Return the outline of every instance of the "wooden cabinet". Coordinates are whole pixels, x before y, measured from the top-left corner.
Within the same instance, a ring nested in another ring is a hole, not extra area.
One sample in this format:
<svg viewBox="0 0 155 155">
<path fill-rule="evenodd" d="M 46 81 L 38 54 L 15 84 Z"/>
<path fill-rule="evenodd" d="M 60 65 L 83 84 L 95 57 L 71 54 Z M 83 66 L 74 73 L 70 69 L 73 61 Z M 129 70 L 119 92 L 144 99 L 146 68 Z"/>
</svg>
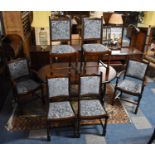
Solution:
<svg viewBox="0 0 155 155">
<path fill-rule="evenodd" d="M 50 63 L 49 52 L 51 51 L 51 47 L 50 46 L 46 46 L 48 47 L 44 50 L 42 50 L 40 46 L 36 45 L 38 46 L 32 46 L 30 50 L 30 51 L 31 67 L 36 70 L 38 70 L 45 65 L 49 64 Z"/>
<path fill-rule="evenodd" d="M 25 55 L 29 57 L 30 46 L 31 42 L 31 28 L 32 16 L 32 12 L 28 11 L 3 11 L 2 13 L 4 25 L 4 27 L 6 35 L 11 34 L 17 34 L 21 37 L 23 41 L 24 51 Z"/>
<path fill-rule="evenodd" d="M 136 33 L 133 31 L 131 35 L 131 45 L 130 43 L 131 47 L 133 47 L 143 52 L 145 52 L 146 41 L 147 35 L 147 28 L 139 28 L 140 31 Z"/>
</svg>

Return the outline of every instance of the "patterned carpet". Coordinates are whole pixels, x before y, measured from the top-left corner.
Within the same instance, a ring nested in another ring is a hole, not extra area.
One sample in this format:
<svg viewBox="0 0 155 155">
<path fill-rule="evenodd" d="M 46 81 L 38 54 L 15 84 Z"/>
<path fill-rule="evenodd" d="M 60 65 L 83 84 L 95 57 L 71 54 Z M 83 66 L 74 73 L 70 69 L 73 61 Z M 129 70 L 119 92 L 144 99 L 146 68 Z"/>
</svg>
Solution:
<svg viewBox="0 0 155 155">
<path fill-rule="evenodd" d="M 42 129 L 46 128 L 46 107 L 43 105 L 42 104 L 38 98 L 37 101 L 35 96 L 30 102 L 24 101 L 27 103 L 23 104 L 23 108 L 22 115 L 18 108 L 16 105 L 14 106 L 12 114 L 9 119 L 6 125 L 6 128 L 10 131 L 21 131 L 25 130 Z M 129 123 L 130 121 L 125 109 L 119 101 L 117 100 L 113 106 L 111 104 L 112 100 L 112 89 L 111 85 L 107 85 L 107 91 L 105 101 L 105 106 L 107 111 L 109 115 L 109 118 L 108 123 L 110 124 L 125 123 Z M 85 121 L 81 123 L 83 124 L 99 124 L 99 121 L 97 120 L 93 120 L 95 121 Z M 75 109 L 76 111 L 76 103 L 77 102 L 73 101 L 73 106 Z M 11 96 L 10 99 L 11 101 Z"/>
</svg>

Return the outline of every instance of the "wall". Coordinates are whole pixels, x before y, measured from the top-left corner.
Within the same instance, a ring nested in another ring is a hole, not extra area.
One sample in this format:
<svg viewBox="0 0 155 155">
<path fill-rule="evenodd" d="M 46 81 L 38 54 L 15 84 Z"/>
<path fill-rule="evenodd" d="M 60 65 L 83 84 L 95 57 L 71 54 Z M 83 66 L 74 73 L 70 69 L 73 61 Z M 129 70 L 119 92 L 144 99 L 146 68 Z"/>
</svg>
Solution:
<svg viewBox="0 0 155 155">
<path fill-rule="evenodd" d="M 144 14 L 144 23 L 140 24 L 138 24 L 138 27 L 148 27 L 150 25 L 155 26 L 155 11 L 145 11 Z"/>
<path fill-rule="evenodd" d="M 46 32 L 47 32 L 48 45 L 50 44 L 49 37 L 49 17 L 51 14 L 51 12 L 49 11 L 33 11 L 33 21 L 31 26 L 35 28 L 35 35 L 36 41 L 36 45 L 40 45 L 39 38 L 39 36 L 40 28 L 44 27 Z"/>
</svg>

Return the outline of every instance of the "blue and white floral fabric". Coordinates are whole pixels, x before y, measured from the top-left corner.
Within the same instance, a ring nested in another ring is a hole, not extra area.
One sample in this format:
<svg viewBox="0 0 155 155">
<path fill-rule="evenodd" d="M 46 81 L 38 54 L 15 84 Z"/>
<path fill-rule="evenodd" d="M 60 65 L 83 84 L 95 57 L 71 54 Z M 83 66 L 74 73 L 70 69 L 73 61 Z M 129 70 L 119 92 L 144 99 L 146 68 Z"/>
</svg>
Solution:
<svg viewBox="0 0 155 155">
<path fill-rule="evenodd" d="M 11 78 L 15 79 L 23 76 L 29 75 L 29 71 L 27 61 L 26 59 L 17 59 L 19 60 L 14 60 L 14 61 L 8 64 L 9 69 L 11 76 Z"/>
<path fill-rule="evenodd" d="M 73 117 L 74 115 L 74 113 L 69 102 L 70 101 L 66 101 L 62 102 L 53 102 L 49 104 L 49 106 L 48 119 L 57 119 L 62 118 Z"/>
<path fill-rule="evenodd" d="M 106 113 L 99 100 L 80 100 L 80 115 L 83 116 L 95 116 L 102 115 L 106 114 Z"/>
<path fill-rule="evenodd" d="M 49 97 L 64 96 L 69 96 L 69 79 L 67 78 L 50 78 L 52 79 L 48 79 L 48 83 Z"/>
<path fill-rule="evenodd" d="M 54 40 L 62 40 L 64 39 L 69 40 L 71 36 L 70 35 L 71 31 L 70 33 L 70 21 L 68 20 L 62 20 L 54 21 L 56 20 L 51 20 L 51 39 Z"/>
</svg>

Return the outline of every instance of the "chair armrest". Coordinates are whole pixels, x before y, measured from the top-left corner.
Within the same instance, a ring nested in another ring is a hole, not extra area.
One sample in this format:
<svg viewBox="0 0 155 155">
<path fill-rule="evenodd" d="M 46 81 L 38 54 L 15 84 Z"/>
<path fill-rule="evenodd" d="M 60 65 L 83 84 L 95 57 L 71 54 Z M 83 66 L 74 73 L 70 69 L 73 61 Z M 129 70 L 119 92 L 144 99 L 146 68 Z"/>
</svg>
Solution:
<svg viewBox="0 0 155 155">
<path fill-rule="evenodd" d="M 116 75 L 116 78 L 120 78 L 125 72 L 125 70 L 124 70 L 120 72 Z"/>
<path fill-rule="evenodd" d="M 11 78 L 11 83 L 14 88 L 16 87 L 16 81 L 12 79 Z"/>
<path fill-rule="evenodd" d="M 38 72 L 36 70 L 32 69 L 30 69 L 30 76 L 37 81 L 41 83 L 43 83 L 43 80 L 38 76 Z"/>
<path fill-rule="evenodd" d="M 126 71 L 124 70 L 120 72 L 116 75 L 116 87 L 118 84 L 119 80 L 124 73 Z"/>
</svg>

